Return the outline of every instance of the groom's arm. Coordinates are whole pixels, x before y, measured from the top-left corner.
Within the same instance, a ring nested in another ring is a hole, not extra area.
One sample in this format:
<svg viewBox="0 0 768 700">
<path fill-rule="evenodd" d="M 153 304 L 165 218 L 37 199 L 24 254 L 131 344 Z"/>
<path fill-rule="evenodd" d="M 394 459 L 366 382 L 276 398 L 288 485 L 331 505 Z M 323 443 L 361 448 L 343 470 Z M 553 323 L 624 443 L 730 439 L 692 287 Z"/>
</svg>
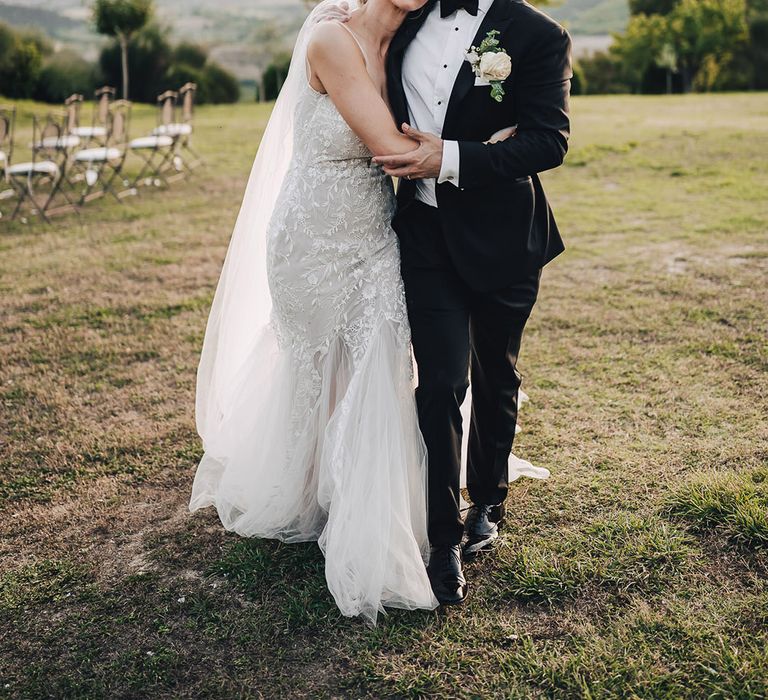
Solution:
<svg viewBox="0 0 768 700">
<path fill-rule="evenodd" d="M 448 182 L 463 189 L 483 187 L 507 179 L 515 179 L 560 166 L 567 151 L 569 132 L 568 102 L 572 72 L 570 35 L 558 25 L 551 25 L 545 36 L 533 45 L 519 65 L 515 91 L 518 123 L 514 137 L 493 143 L 470 141 L 443 141 L 438 136 L 417 131 L 407 124 L 402 125 L 403 132 L 420 143 L 418 148 L 408 153 L 375 157 L 374 162 L 383 165 L 386 173 L 395 177 L 418 178 L 438 178 L 439 182 Z"/>
<path fill-rule="evenodd" d="M 532 47 L 520 64 L 515 90 L 518 120 L 516 137 L 495 143 L 458 141 L 459 169 L 458 186 L 465 189 L 482 187 L 504 179 L 513 179 L 555 168 L 562 163 L 567 151 L 570 129 L 568 111 L 570 81 L 572 77 L 571 42 L 568 32 L 557 26 L 557 32 L 549 32 L 544 39 Z"/>
</svg>

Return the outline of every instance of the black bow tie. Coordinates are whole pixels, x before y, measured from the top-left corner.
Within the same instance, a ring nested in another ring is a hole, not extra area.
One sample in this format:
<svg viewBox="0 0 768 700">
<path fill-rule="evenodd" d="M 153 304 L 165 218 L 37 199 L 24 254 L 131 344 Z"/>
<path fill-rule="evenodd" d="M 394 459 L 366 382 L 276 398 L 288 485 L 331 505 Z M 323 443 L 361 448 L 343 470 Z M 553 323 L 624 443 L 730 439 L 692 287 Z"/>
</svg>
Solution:
<svg viewBox="0 0 768 700">
<path fill-rule="evenodd" d="M 445 18 L 457 11 L 458 9 L 463 8 L 471 15 L 476 16 L 478 13 L 479 0 L 440 0 L 440 12 L 441 18 Z"/>
</svg>

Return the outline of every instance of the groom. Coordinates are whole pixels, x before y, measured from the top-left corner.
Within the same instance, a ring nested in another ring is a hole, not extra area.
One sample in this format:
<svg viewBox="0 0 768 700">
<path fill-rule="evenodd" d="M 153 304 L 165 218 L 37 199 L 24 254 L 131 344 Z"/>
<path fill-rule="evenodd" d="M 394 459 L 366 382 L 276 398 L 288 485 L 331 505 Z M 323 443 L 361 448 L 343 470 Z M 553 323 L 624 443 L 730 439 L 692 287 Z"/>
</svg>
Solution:
<svg viewBox="0 0 768 700">
<path fill-rule="evenodd" d="M 541 268 L 565 249 L 537 174 L 562 164 L 569 135 L 568 101 L 571 73 L 570 37 L 563 28 L 523 0 L 429 0 L 421 10 L 411 13 L 393 39 L 389 50 L 387 76 L 391 107 L 404 132 L 420 143 L 410 154 L 376 157 L 387 173 L 399 177 L 398 210 L 392 223 L 401 241 L 402 270 L 419 379 L 416 395 L 420 424 L 428 451 L 428 528 L 431 550 L 428 571 L 436 597 L 444 604 L 459 603 L 466 597 L 467 585 L 462 570 L 462 548 L 465 558 L 492 544 L 502 518 L 507 490 L 507 466 L 515 431 L 521 377 L 516 368 L 523 329 L 537 297 Z M 472 404 L 466 481 L 472 505 L 464 524 L 458 511 L 462 426 L 460 409 L 469 384 L 471 366 Z M 465 54 L 471 45 L 479 47 L 487 36 L 486 53 L 506 52 L 512 62 L 502 56 L 469 56 L 479 63 L 477 76 Z M 511 125 L 518 127 L 513 137 L 493 144 L 485 143 L 493 133 Z"/>
</svg>

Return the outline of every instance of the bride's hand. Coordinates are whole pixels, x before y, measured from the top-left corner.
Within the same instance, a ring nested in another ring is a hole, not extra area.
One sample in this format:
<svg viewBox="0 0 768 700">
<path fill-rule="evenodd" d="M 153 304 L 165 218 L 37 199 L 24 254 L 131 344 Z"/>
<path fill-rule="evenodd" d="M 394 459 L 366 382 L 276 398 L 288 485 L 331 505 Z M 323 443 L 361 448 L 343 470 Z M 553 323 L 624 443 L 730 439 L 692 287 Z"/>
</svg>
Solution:
<svg viewBox="0 0 768 700">
<path fill-rule="evenodd" d="M 334 20 L 342 22 L 348 21 L 351 15 L 348 2 L 344 0 L 337 5 L 329 6 L 317 14 L 317 21 L 332 21 Z"/>
<path fill-rule="evenodd" d="M 515 136 L 517 129 L 516 125 L 514 126 L 508 127 L 500 130 L 494 133 L 488 140 L 483 143 L 487 144 L 491 144 L 499 142 Z"/>
</svg>

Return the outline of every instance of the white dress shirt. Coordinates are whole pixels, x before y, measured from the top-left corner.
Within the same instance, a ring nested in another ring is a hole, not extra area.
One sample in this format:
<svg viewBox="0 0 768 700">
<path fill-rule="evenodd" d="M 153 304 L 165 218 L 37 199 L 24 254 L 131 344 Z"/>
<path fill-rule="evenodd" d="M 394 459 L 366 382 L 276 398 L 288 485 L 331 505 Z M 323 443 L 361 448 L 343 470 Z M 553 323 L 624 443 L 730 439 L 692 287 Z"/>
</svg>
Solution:
<svg viewBox="0 0 768 700">
<path fill-rule="evenodd" d="M 440 2 L 435 3 L 423 25 L 407 47 L 402 66 L 402 80 L 409 111 L 410 125 L 420 131 L 441 135 L 448 104 L 455 80 L 476 33 L 493 0 L 479 0 L 478 16 L 470 15 L 463 7 L 445 18 L 440 17 Z M 449 182 L 458 187 L 459 169 L 459 150 L 457 141 L 443 141 L 442 167 L 438 178 L 416 180 L 416 198 L 431 206 L 437 207 L 435 192 L 436 183 Z"/>
</svg>

